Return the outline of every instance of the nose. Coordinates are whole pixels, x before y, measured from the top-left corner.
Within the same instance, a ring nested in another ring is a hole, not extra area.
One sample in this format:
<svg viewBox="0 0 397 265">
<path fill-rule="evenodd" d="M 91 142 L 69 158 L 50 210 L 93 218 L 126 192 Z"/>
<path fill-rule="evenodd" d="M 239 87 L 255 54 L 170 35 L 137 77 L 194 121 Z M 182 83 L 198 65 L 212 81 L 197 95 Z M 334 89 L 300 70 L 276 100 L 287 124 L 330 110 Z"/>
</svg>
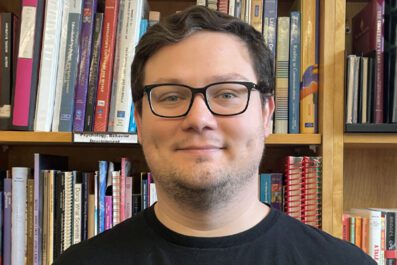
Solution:
<svg viewBox="0 0 397 265">
<path fill-rule="evenodd" d="M 198 94 L 194 97 L 192 105 L 188 113 L 184 118 L 182 125 L 182 130 L 191 130 L 196 132 L 201 133 L 205 130 L 212 130 L 217 128 L 217 122 L 214 116 L 208 108 L 206 104 L 204 96 L 202 94 Z"/>
</svg>

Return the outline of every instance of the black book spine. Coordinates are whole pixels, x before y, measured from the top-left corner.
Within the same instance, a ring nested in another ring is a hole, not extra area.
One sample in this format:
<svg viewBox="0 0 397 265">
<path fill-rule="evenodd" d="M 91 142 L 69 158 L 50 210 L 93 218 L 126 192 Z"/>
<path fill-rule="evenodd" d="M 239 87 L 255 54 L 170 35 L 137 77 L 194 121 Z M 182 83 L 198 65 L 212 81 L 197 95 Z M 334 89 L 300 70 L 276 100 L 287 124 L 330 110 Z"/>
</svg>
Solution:
<svg viewBox="0 0 397 265">
<path fill-rule="evenodd" d="M 1 59 L 0 68 L 0 130 L 5 130 L 9 129 L 10 120 L 11 112 L 11 100 L 12 78 L 12 68 L 13 64 L 12 55 L 12 33 L 13 29 L 12 24 L 12 13 L 0 13 L 0 61 Z"/>
<path fill-rule="evenodd" d="M 88 238 L 88 203 L 89 189 L 88 185 L 89 185 L 89 173 L 83 172 L 85 173 L 82 173 L 82 210 L 81 208 L 82 214 L 82 222 L 81 226 L 82 230 L 81 233 L 82 237 L 82 241 L 87 240 Z"/>
<path fill-rule="evenodd" d="M 54 182 L 55 180 L 54 191 L 55 201 L 54 206 L 55 204 L 54 213 L 54 244 L 53 249 L 54 260 L 56 260 L 60 255 L 63 251 L 64 227 L 63 219 L 64 221 L 64 198 L 65 200 L 64 194 L 65 180 L 64 173 L 60 171 L 56 172 Z"/>
</svg>

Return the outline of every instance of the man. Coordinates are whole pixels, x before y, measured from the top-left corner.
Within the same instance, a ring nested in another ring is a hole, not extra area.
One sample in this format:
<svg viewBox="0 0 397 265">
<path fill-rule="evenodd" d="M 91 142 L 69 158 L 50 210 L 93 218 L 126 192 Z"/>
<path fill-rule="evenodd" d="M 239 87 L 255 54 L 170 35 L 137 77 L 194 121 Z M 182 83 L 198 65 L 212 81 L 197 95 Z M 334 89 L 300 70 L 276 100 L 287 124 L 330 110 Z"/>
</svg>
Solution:
<svg viewBox="0 0 397 265">
<path fill-rule="evenodd" d="M 273 89 L 273 64 L 270 51 L 264 45 L 262 36 L 251 27 L 235 18 L 200 7 L 193 7 L 170 17 L 165 21 L 150 28 L 138 45 L 132 68 L 132 87 L 139 141 L 156 184 L 158 201 L 153 207 L 92 239 L 70 248 L 55 264 L 162 264 L 240 264 L 376 264 L 358 248 L 312 227 L 307 226 L 260 202 L 258 198 L 258 171 L 264 148 L 264 143 L 274 108 Z"/>
</svg>

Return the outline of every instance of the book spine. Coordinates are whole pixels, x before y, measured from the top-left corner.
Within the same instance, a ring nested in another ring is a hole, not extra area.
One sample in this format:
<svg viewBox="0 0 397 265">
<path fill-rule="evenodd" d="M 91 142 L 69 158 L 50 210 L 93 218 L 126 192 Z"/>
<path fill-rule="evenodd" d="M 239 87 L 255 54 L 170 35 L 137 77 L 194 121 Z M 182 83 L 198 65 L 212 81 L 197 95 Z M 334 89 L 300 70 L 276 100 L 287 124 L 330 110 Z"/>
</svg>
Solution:
<svg viewBox="0 0 397 265">
<path fill-rule="evenodd" d="M 275 113 L 275 133 L 288 133 L 288 85 L 289 49 L 289 43 L 290 17 L 279 17 L 278 20 L 277 56 L 276 67 L 276 78 L 275 101 L 276 106 Z"/>
<path fill-rule="evenodd" d="M 81 210 L 82 214 L 81 227 L 81 240 L 84 241 L 88 239 L 88 233 L 89 227 L 88 229 L 89 215 L 89 195 L 90 175 L 92 173 L 83 173 L 82 176 L 82 195 Z"/>
<path fill-rule="evenodd" d="M 76 244 L 80 242 L 81 242 L 82 238 L 82 190 L 82 183 L 75 183 L 74 187 L 74 191 L 73 198 L 74 199 L 73 206 L 73 243 L 71 244 Z"/>
<path fill-rule="evenodd" d="M 95 20 L 93 36 L 92 47 L 92 55 L 90 65 L 88 86 L 86 107 L 84 123 L 84 131 L 93 131 L 93 124 L 94 120 L 96 99 L 98 80 L 99 67 L 100 57 L 101 43 L 102 35 L 103 13 L 95 13 Z"/>
<path fill-rule="evenodd" d="M 305 134 L 309 133 L 310 134 L 317 133 L 318 129 L 317 113 L 318 95 L 318 66 L 316 57 L 317 43 L 317 16 L 317 0 L 308 0 L 301 3 L 300 7 L 301 15 L 301 84 L 300 99 L 300 132 Z"/>
<path fill-rule="evenodd" d="M 364 216 L 363 215 L 362 228 L 362 250 L 367 254 L 369 254 L 369 218 Z"/>
<path fill-rule="evenodd" d="M 64 73 L 62 89 L 62 97 L 60 107 L 59 126 L 58 130 L 68 132 L 72 131 L 75 94 L 75 88 L 77 81 L 77 72 L 79 61 L 79 46 L 82 11 L 82 0 L 72 0 L 69 11 L 68 30 L 66 44 Z"/>
<path fill-rule="evenodd" d="M 132 102 L 132 96 L 130 88 L 131 76 L 129 73 L 129 69 L 135 54 L 135 48 L 140 38 L 140 25 L 142 14 L 143 4 L 143 0 L 126 0 L 125 3 L 121 28 L 120 32 L 121 36 L 118 50 L 120 51 L 117 72 L 117 77 L 115 103 L 113 130 L 115 132 L 128 132 L 129 123 L 130 119 Z M 133 42 L 133 46 L 129 44 Z"/>
<path fill-rule="evenodd" d="M 303 172 L 303 157 L 294 157 L 291 156 L 287 157 L 285 177 L 285 212 L 292 217 L 297 218 L 295 219 L 303 221 L 302 208 L 302 204 Z"/>
<path fill-rule="evenodd" d="M 263 24 L 264 22 L 263 29 L 263 34 L 265 42 L 265 43 L 272 53 L 274 62 L 275 62 L 276 49 L 277 45 L 276 46 L 277 40 L 277 17 L 278 1 L 276 0 L 264 0 L 264 6 L 263 17 L 264 15 Z"/>
<path fill-rule="evenodd" d="M 50 170 L 42 170 L 41 172 L 43 183 L 43 199 L 41 216 L 42 220 L 42 233 L 39 232 L 39 237 L 36 239 L 39 240 L 37 244 L 34 245 L 36 249 L 36 245 L 39 253 L 38 258 L 36 265 L 47 264 L 48 245 L 49 235 L 48 233 L 49 229 L 49 211 L 50 213 L 49 187 L 48 189 L 49 184 Z M 35 169 L 36 171 L 36 164 Z"/>
<path fill-rule="evenodd" d="M 350 239 L 350 218 L 349 214 L 344 213 L 342 216 L 342 230 L 343 228 L 342 235 L 342 239 L 346 241 L 349 241 Z"/>
<path fill-rule="evenodd" d="M 102 41 L 103 43 L 101 50 L 98 87 L 97 92 L 97 100 L 95 112 L 94 127 L 94 132 L 106 132 L 109 112 L 109 104 L 111 89 L 114 58 L 114 51 L 117 28 L 117 19 L 118 15 L 119 1 L 114 0 L 106 1 Z"/>
<path fill-rule="evenodd" d="M 27 183 L 28 173 L 28 168 L 17 167 L 13 167 L 12 170 L 12 225 L 11 236 L 12 240 L 11 251 L 11 261 L 13 265 L 25 265 L 26 245 L 26 236 L 25 238 L 26 231 L 25 222 L 27 221 L 26 216 Z"/>
<path fill-rule="evenodd" d="M 124 221 L 126 218 L 126 179 L 125 172 L 122 172 L 120 175 L 120 206 L 119 204 L 120 209 L 119 214 L 120 222 Z"/>
<path fill-rule="evenodd" d="M 67 45 L 66 47 L 68 31 L 69 10 L 71 5 L 71 1 L 64 1 L 63 11 L 60 42 L 57 72 L 57 78 L 55 92 L 54 108 L 53 117 L 51 128 L 52 131 L 57 132 L 59 129 L 59 121 L 62 96 L 63 80 L 64 76 L 64 72 L 66 57 L 66 53 Z"/>
<path fill-rule="evenodd" d="M 381 224 L 381 212 L 375 211 L 371 211 L 370 215 L 369 224 L 370 229 L 369 232 L 369 254 L 376 262 L 380 262 L 381 257 L 381 235 L 382 231 Z"/>
<path fill-rule="evenodd" d="M 54 218 L 53 219 L 53 224 L 49 223 L 50 229 L 50 234 L 53 234 L 52 257 L 50 255 L 49 260 L 50 264 L 60 256 L 63 251 L 64 233 L 65 228 L 64 226 L 65 204 L 64 202 L 65 198 L 65 173 L 56 171 L 53 177 L 54 178 L 53 193 L 51 196 L 54 196 L 53 213 Z M 53 230 L 51 233 L 51 228 L 53 225 Z M 51 246 L 49 243 L 48 247 L 51 248 Z"/>
<path fill-rule="evenodd" d="M 87 239 L 89 239 L 95 236 L 95 223 L 96 219 L 94 218 L 95 214 L 95 195 L 93 194 L 89 194 L 88 201 L 88 228 Z"/>
<path fill-rule="evenodd" d="M 12 81 L 12 69 L 13 65 L 12 54 L 12 33 L 13 29 L 12 18 L 12 13 L 0 13 L 0 61 L 1 59 L 0 68 L 0 96 L 0 130 L 6 130 L 9 128 L 9 124 L 11 115 L 11 103 Z"/>
<path fill-rule="evenodd" d="M 131 176 L 127 176 L 126 179 L 126 189 L 125 198 L 126 196 L 125 203 L 125 217 L 126 219 L 132 217 L 132 178 Z"/>
<path fill-rule="evenodd" d="M 132 213 L 134 217 L 141 209 L 141 193 L 142 195 L 141 186 L 141 178 L 136 176 L 133 176 L 133 180 L 132 199 L 132 203 L 133 209 Z"/>
<path fill-rule="evenodd" d="M 34 128 L 35 131 L 51 131 L 51 124 L 53 116 L 55 91 L 57 78 L 58 61 L 59 53 L 60 39 L 63 10 L 63 0 L 48 0 L 46 4 L 45 18 L 45 22 L 43 34 L 43 39 L 41 55 L 39 78 L 37 94 L 36 109 L 35 113 Z"/>
<path fill-rule="evenodd" d="M 291 12 L 290 19 L 291 24 L 290 27 L 290 55 L 289 72 L 288 113 L 289 120 L 288 121 L 288 133 L 295 134 L 299 134 L 299 119 L 300 99 L 299 94 L 300 96 L 300 31 L 301 27 L 300 22 L 300 13 L 295 11 Z"/>
<path fill-rule="evenodd" d="M 362 217 L 360 216 L 356 216 L 355 219 L 356 219 L 355 228 L 355 241 L 354 243 L 357 247 L 362 248 Z"/>
<path fill-rule="evenodd" d="M 235 16 L 235 6 L 236 0 L 229 0 L 228 13 L 231 16 Z"/>
<path fill-rule="evenodd" d="M 322 164 L 322 157 L 309 157 L 305 156 L 303 160 L 303 211 L 303 219 L 305 224 L 308 224 L 321 229 L 321 186 Z"/>
<path fill-rule="evenodd" d="M 113 212 L 112 201 L 113 201 L 112 196 L 108 195 L 106 196 L 105 197 L 105 220 L 104 229 L 106 230 L 111 229 L 113 225 L 112 222 L 113 218 L 112 217 Z"/>
<path fill-rule="evenodd" d="M 270 174 L 267 174 L 263 173 L 261 174 L 260 175 L 260 200 L 261 202 L 270 204 L 271 200 L 271 178 Z"/>
<path fill-rule="evenodd" d="M 34 228 L 33 219 L 33 214 L 34 208 L 33 210 L 34 194 L 34 179 L 27 179 L 27 193 L 26 198 L 27 196 L 26 207 L 26 222 L 27 220 L 26 227 L 27 231 L 26 254 L 26 263 L 27 265 L 31 265 L 33 264 L 34 256 L 33 250 L 34 238 L 33 232 Z"/>
<path fill-rule="evenodd" d="M 352 122 L 355 124 L 359 123 L 358 122 L 358 100 L 359 80 L 359 75 L 360 57 L 355 57 L 354 60 L 354 69 L 353 88 L 353 104 L 352 109 L 353 107 L 352 114 Z"/>
<path fill-rule="evenodd" d="M 395 265 L 396 263 L 396 212 L 387 212 L 386 215 L 386 221 L 385 242 L 385 264 L 388 265 Z"/>
<path fill-rule="evenodd" d="M 74 213 L 73 206 L 73 173 L 69 171 L 64 173 L 65 184 L 64 187 L 64 213 L 63 224 L 64 228 L 63 233 L 64 233 L 63 240 L 63 252 L 67 249 L 72 245 L 73 241 L 73 211 Z"/>
<path fill-rule="evenodd" d="M 20 40 L 17 63 L 17 69 L 16 82 L 13 96 L 12 125 L 14 129 L 31 130 L 33 129 L 33 125 L 36 97 L 41 43 L 41 35 L 43 23 L 44 0 L 24 0 L 22 3 L 22 16 L 21 23 Z"/>
<path fill-rule="evenodd" d="M 135 104 L 131 104 L 130 118 L 128 130 L 129 133 L 136 133 L 137 131 L 137 125 L 135 119 L 134 112 L 135 114 L 134 105 Z"/>
<path fill-rule="evenodd" d="M 150 183 L 150 206 L 152 206 L 156 201 L 157 203 L 157 195 L 155 183 L 151 182 L 153 183 Z"/>
<path fill-rule="evenodd" d="M 6 265 L 11 265 L 11 235 L 12 213 L 12 180 L 11 178 L 8 178 L 4 179 L 4 229 L 4 234 L 3 241 L 4 239 L 3 248 L 3 264 Z"/>
<path fill-rule="evenodd" d="M 85 0 L 84 2 L 82 23 L 81 36 L 80 47 L 81 53 L 79 69 L 77 85 L 76 89 L 75 108 L 74 118 L 73 125 L 73 131 L 78 132 L 82 132 L 84 129 L 84 122 L 86 107 L 88 85 L 89 75 L 89 69 L 91 56 L 92 46 L 92 40 L 94 27 L 94 17 L 97 7 L 97 0 Z"/>
<path fill-rule="evenodd" d="M 271 176 L 271 206 L 276 209 L 282 210 L 283 201 L 282 200 L 282 187 L 283 183 L 282 174 L 280 173 L 272 173 Z"/>
<path fill-rule="evenodd" d="M 117 225 L 120 221 L 120 194 L 120 172 L 118 171 L 113 171 L 112 174 L 112 183 L 113 209 L 112 207 L 113 213 L 113 225 Z"/>
<path fill-rule="evenodd" d="M 375 123 L 384 123 L 384 62 L 384 22 L 385 4 L 385 0 L 377 0 L 376 3 L 376 47 L 375 52 L 376 56 L 375 69 L 375 100 L 374 105 L 375 103 L 374 113 Z"/>
<path fill-rule="evenodd" d="M 102 233 L 105 229 L 105 201 L 106 185 L 107 171 L 108 165 L 107 161 L 99 161 L 99 194 L 98 203 L 99 201 L 98 210 L 98 222 L 99 226 L 98 229 L 98 233 Z"/>
<path fill-rule="evenodd" d="M 263 20 L 262 22 L 263 16 L 263 1 L 261 0 L 252 0 L 251 5 L 251 24 L 258 32 L 262 33 L 263 31 L 262 27 L 263 25 Z"/>
<path fill-rule="evenodd" d="M 356 230 L 356 217 L 354 216 L 350 216 L 350 235 L 349 240 L 350 238 L 350 243 L 355 244 Z"/>
</svg>

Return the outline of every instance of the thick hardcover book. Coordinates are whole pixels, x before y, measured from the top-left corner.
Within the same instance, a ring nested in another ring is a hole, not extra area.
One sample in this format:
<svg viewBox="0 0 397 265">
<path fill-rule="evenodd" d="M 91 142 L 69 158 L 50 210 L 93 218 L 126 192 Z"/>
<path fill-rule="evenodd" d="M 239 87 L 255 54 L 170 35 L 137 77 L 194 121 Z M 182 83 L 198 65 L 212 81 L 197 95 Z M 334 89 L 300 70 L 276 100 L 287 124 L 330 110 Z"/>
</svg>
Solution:
<svg viewBox="0 0 397 265">
<path fill-rule="evenodd" d="M 66 170 L 68 165 L 68 161 L 67 157 L 63 156 L 47 155 L 36 153 L 34 155 L 34 240 L 33 247 L 34 253 L 33 264 L 38 265 L 43 264 L 42 241 L 43 243 L 43 216 L 44 212 L 49 210 L 44 205 L 44 192 L 47 192 L 44 188 L 44 170 L 55 169 L 62 170 Z"/>
<path fill-rule="evenodd" d="M 383 94 L 384 96 L 384 39 L 383 35 L 384 31 L 384 20 L 385 4 L 384 0 L 370 0 L 368 4 L 352 19 L 353 49 L 354 54 L 368 56 L 373 52 L 375 52 L 375 69 L 374 106 L 373 113 L 374 111 L 374 123 L 383 123 L 384 119 L 383 105 L 384 101 Z"/>
<path fill-rule="evenodd" d="M 98 81 L 99 68 L 102 33 L 103 17 L 103 13 L 95 13 L 95 20 L 93 36 L 92 45 L 92 54 L 90 64 L 89 76 L 86 107 L 84 123 L 84 131 L 93 131 L 93 126 L 95 111 L 96 100 Z"/>
<path fill-rule="evenodd" d="M 34 115 L 36 104 L 36 93 L 38 82 L 38 74 L 40 62 L 40 56 L 43 22 L 44 0 L 22 0 L 22 6 L 21 25 L 18 56 L 17 63 L 17 71 L 15 88 L 13 92 L 12 117 L 12 128 L 20 130 L 33 130 Z"/>
<path fill-rule="evenodd" d="M 53 117 L 55 92 L 56 88 L 58 63 L 59 52 L 64 1 L 62 0 L 48 0 L 46 3 L 44 28 L 39 77 L 36 106 L 34 125 L 34 131 L 51 131 L 51 125 Z"/>
<path fill-rule="evenodd" d="M 318 0 L 305 0 L 307 1 L 299 0 L 299 9 L 301 13 L 301 80 L 300 103 L 300 132 L 305 134 L 307 133 L 312 134 L 318 132 L 318 90 L 319 92 L 318 85 L 318 39 L 317 14 Z"/>
<path fill-rule="evenodd" d="M 82 132 L 84 129 L 84 121 L 86 109 L 87 93 L 88 89 L 89 73 L 90 62 L 91 58 L 92 44 L 92 40 L 94 28 L 94 17 L 97 7 L 97 0 L 85 0 L 83 5 L 83 13 L 80 46 L 81 53 L 80 60 L 78 78 L 76 89 L 75 106 L 73 126 L 73 131 L 78 132 Z"/>
<path fill-rule="evenodd" d="M 11 99 L 13 80 L 12 76 L 13 72 L 12 70 L 13 68 L 13 47 L 12 42 L 13 28 L 12 13 L 0 13 L 0 76 L 0 130 L 5 130 L 9 129 L 10 125 L 11 109 Z"/>
<path fill-rule="evenodd" d="M 284 134 L 288 133 L 288 103 L 289 65 L 289 47 L 290 25 L 290 17 L 278 17 L 277 44 L 277 50 L 276 73 L 275 102 L 276 107 L 275 112 L 275 133 Z"/>
<path fill-rule="evenodd" d="M 5 179 L 4 180 L 4 215 L 3 238 L 3 264 L 6 265 L 11 265 L 11 235 L 12 213 L 12 180 L 11 178 L 7 178 Z"/>
<path fill-rule="evenodd" d="M 263 21 L 263 34 L 265 42 L 269 49 L 272 51 L 274 63 L 275 61 L 276 52 L 277 30 L 277 17 L 278 1 L 276 0 L 264 0 L 264 2 L 263 9 L 264 7 L 263 16 L 264 16 Z"/>
<path fill-rule="evenodd" d="M 114 84 L 115 102 L 111 102 L 114 106 L 113 117 L 109 118 L 113 120 L 112 129 L 113 132 L 128 132 L 128 128 L 131 114 L 132 96 L 130 86 L 131 81 L 130 68 L 135 52 L 135 48 L 140 38 L 140 24 L 142 16 L 143 2 L 142 0 L 125 0 L 120 10 L 123 9 L 120 28 L 117 45 L 118 55 L 117 66 L 115 63 L 114 76 L 113 80 L 118 80 Z"/>
<path fill-rule="evenodd" d="M 27 232 L 27 228 L 25 225 L 27 221 L 26 215 L 27 185 L 27 181 L 29 173 L 29 168 L 23 167 L 13 167 L 12 170 L 12 222 L 11 237 L 12 241 L 11 250 L 11 260 L 13 265 L 25 265 L 25 252 L 27 240 L 25 236 Z"/>
<path fill-rule="evenodd" d="M 299 134 L 299 128 L 300 94 L 300 42 L 301 44 L 300 37 L 301 26 L 300 21 L 300 13 L 296 11 L 290 13 L 290 40 L 289 68 L 288 105 L 288 133 L 295 134 Z"/>
<path fill-rule="evenodd" d="M 94 127 L 94 132 L 106 132 L 107 128 L 109 111 L 111 89 L 113 73 L 114 53 L 117 28 L 117 22 L 119 5 L 119 1 L 115 0 L 106 1 L 102 37 L 102 44 L 99 71 L 99 75 L 96 106 L 95 112 Z"/>
<path fill-rule="evenodd" d="M 63 131 L 68 132 L 72 131 L 74 108 L 75 92 L 75 88 L 77 81 L 77 77 L 79 62 L 79 54 L 80 32 L 82 16 L 82 0 L 72 0 L 69 9 L 68 29 L 66 43 L 64 74 L 62 88 L 62 97 L 60 106 L 59 123 L 58 131 Z"/>
</svg>

